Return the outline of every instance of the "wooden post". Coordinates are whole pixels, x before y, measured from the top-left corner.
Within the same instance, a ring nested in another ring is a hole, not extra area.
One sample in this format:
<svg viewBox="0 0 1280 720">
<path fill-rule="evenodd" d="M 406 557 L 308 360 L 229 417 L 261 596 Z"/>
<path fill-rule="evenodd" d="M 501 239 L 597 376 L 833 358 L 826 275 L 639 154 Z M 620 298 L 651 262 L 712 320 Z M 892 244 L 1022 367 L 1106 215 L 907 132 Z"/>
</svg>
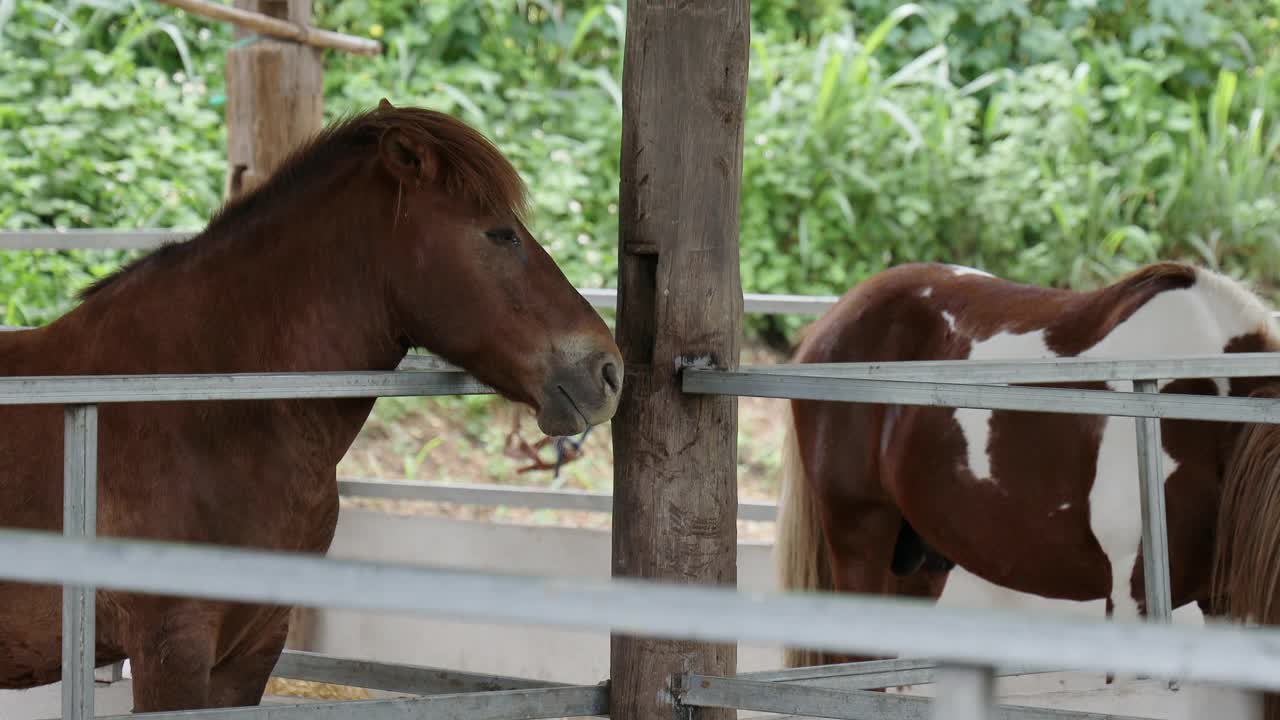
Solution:
<svg viewBox="0 0 1280 720">
<path fill-rule="evenodd" d="M 743 126 L 749 45 L 749 0 L 706 0 L 694 3 L 665 0 L 631 0 L 628 4 L 623 76 L 623 117 L 620 192 L 618 343 L 627 362 L 623 398 L 612 424 L 615 470 L 612 547 L 614 576 L 713 585 L 736 585 L 736 476 L 737 398 L 684 395 L 679 388 L 680 369 L 694 364 L 730 369 L 738 367 L 743 305 L 739 271 L 738 228 Z M 669 676 L 682 670 L 731 676 L 736 670 L 736 646 L 614 635 L 611 647 L 611 717 L 615 720 L 671 720 L 674 710 Z M 734 711 L 717 710 L 706 715 L 729 720 Z"/>
<path fill-rule="evenodd" d="M 227 85 L 226 121 L 229 164 L 225 192 L 229 199 L 253 188 L 272 172 L 290 151 L 320 130 L 323 124 L 323 68 L 320 48 L 259 36 L 238 27 L 234 35 L 240 43 L 228 51 L 225 69 Z M 312 0 L 235 0 L 235 8 L 258 12 L 303 25 L 311 24 Z"/>
<path fill-rule="evenodd" d="M 228 51 L 226 61 L 227 102 L 226 109 L 228 160 L 225 195 L 229 200 L 249 191 L 271 174 L 291 151 L 323 127 L 323 69 L 320 49 L 298 43 L 258 36 L 237 26 L 235 33 L 238 43 Z M 311 23 L 312 0 L 234 0 L 235 7 L 306 25 Z M 301 650 L 312 649 L 318 618 L 313 608 L 296 608 L 292 611 L 287 648 Z"/>
</svg>

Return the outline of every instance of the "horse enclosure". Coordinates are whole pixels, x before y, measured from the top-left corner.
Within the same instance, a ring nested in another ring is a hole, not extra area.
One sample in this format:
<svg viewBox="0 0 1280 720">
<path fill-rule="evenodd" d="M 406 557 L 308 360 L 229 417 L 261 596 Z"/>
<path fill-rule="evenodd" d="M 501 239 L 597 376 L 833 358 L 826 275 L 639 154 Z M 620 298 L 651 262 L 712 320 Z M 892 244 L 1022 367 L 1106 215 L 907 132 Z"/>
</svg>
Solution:
<svg viewBox="0 0 1280 720">
<path fill-rule="evenodd" d="M 98 438 L 97 409 L 100 404 L 283 398 L 360 398 L 488 393 L 492 389 L 452 367 L 418 357 L 389 372 L 0 378 L 0 404 L 65 406 L 64 535 L 0 529 L 0 578 L 63 586 L 63 718 L 94 718 L 94 590 L 98 588 L 372 612 L 434 615 L 468 623 L 502 623 L 612 633 L 609 679 L 599 684 L 572 684 L 289 653 L 277 664 L 276 674 L 395 692 L 397 697 L 349 703 L 140 715 L 157 718 L 385 718 L 427 713 L 491 720 L 610 715 L 618 720 L 648 720 L 681 714 L 725 718 L 740 710 L 825 717 L 1074 718 L 1070 710 L 993 706 L 996 677 L 1068 670 L 1132 673 L 1171 681 L 1230 686 L 1253 692 L 1280 692 L 1280 632 L 1228 627 L 1185 628 L 1171 623 L 1162 493 L 1159 489 L 1159 417 L 1280 424 L 1280 406 L 1262 400 L 1161 395 L 1152 391 L 1162 378 L 1280 376 L 1280 362 L 1268 356 L 1151 360 L 1065 360 L 1041 363 L 950 362 L 882 367 L 737 367 L 742 312 L 811 303 L 804 299 L 744 297 L 740 287 L 736 233 L 749 17 L 748 0 L 696 4 L 635 0 L 627 11 L 618 334 L 629 378 L 612 428 L 617 456 L 614 499 L 553 501 L 599 503 L 613 512 L 611 579 L 550 578 L 168 543 L 95 539 Z M 1143 505 L 1148 621 L 1128 624 L 919 605 L 895 599 L 738 591 L 736 516 L 768 510 L 735 501 L 736 397 L 741 396 L 1113 415 L 1137 422 Z M 221 15 L 288 39 L 257 38 L 228 57 L 229 196 L 252 188 L 291 146 L 318 126 L 320 68 L 307 1 L 236 0 L 236 8 L 269 16 Z M 908 659 L 737 675 L 737 643 L 761 647 L 802 646 L 849 653 L 899 655 Z M 150 244 L 163 235 L 16 233 L 0 236 L 0 249 L 91 243 Z M 1004 382 L 1134 381 L 1133 393 L 1007 387 Z M 867 690 L 936 681 L 937 700 Z M 421 491 L 389 482 L 341 485 L 346 492 L 402 494 Z M 426 492 L 481 495 L 484 489 L 435 488 Z M 613 302 L 608 292 L 583 291 L 601 307 Z M 188 10 L 209 11 L 203 2 L 172 0 Z"/>
</svg>

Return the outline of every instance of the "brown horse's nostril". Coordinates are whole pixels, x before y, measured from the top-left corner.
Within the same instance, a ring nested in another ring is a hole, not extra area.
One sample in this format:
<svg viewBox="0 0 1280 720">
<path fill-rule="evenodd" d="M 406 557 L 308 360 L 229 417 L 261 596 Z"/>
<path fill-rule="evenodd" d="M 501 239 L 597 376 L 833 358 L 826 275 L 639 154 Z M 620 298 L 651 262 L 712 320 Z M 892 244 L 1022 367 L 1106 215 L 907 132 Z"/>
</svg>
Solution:
<svg viewBox="0 0 1280 720">
<path fill-rule="evenodd" d="M 606 362 L 602 368 L 602 373 L 605 384 L 609 388 L 611 392 L 616 394 L 619 390 L 618 370 L 615 364 L 611 362 Z"/>
</svg>

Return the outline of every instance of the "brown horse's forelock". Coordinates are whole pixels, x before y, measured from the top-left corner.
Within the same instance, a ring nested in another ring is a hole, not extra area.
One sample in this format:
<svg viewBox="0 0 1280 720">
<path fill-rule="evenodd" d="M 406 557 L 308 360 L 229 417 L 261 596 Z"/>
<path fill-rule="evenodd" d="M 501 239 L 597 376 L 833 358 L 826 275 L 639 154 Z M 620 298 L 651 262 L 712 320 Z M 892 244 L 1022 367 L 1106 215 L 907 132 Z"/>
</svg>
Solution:
<svg viewBox="0 0 1280 720">
<path fill-rule="evenodd" d="M 186 241 L 165 245 L 79 291 L 78 296 L 83 301 L 132 273 L 180 259 L 218 242 L 219 238 L 232 237 L 260 213 L 298 195 L 299 189 L 324 180 L 344 165 L 340 162 L 358 153 L 377 153 L 378 143 L 386 131 L 396 129 L 434 154 L 436 178 L 445 195 L 473 204 L 486 212 L 509 213 L 522 219 L 527 211 L 527 192 L 524 183 L 508 159 L 481 133 L 447 114 L 419 108 L 384 107 L 338 120 L 293 151 L 274 173 L 250 192 L 225 204 L 213 217 L 202 232 Z"/>
</svg>

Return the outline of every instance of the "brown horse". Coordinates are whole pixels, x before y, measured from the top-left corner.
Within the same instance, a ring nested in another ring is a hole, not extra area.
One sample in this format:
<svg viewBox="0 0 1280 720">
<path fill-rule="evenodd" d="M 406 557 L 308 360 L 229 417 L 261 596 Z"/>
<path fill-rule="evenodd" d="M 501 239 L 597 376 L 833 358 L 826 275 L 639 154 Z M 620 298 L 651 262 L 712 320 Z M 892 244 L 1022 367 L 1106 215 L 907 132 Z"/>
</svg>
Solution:
<svg viewBox="0 0 1280 720">
<path fill-rule="evenodd" d="M 792 400 L 777 553 L 782 587 L 938 598 L 955 566 L 997 586 L 1043 598 L 1074 602 L 1103 600 L 1107 614 L 1134 619 L 1143 612 L 1144 594 L 1135 424 L 1133 418 Z M 924 360 L 1158 357 L 1280 350 L 1280 333 L 1266 307 L 1244 287 L 1220 275 L 1177 263 L 1147 266 L 1097 291 L 1082 292 L 1017 285 L 974 270 L 938 264 L 904 265 L 879 273 L 852 289 L 809 329 L 794 357 L 798 363 L 886 362 Z M 1280 427 L 1165 419 L 1162 428 L 1173 607 L 1196 603 L 1202 611 L 1265 623 L 1280 621 L 1273 596 L 1280 583 Z M 1280 378 L 1205 378 L 1160 383 L 1162 393 L 1280 397 Z M 789 649 L 786 663 L 794 666 L 854 659 Z M 1127 383 L 1058 383 L 1058 387 L 1128 390 Z"/>
<path fill-rule="evenodd" d="M 475 130 L 446 115 L 422 109 L 394 108 L 384 100 L 377 109 L 331 126 L 298 151 L 258 189 L 226 206 L 197 237 L 162 248 L 82 292 L 83 303 L 45 328 L 0 334 L 0 374 L 63 375 L 394 370 L 411 346 L 423 347 L 462 367 L 509 399 L 532 406 L 543 433 L 566 436 L 611 419 L 621 390 L 623 361 L 605 323 L 521 223 L 525 187 L 506 158 Z M 99 535 L 324 553 L 333 537 L 339 509 L 335 469 L 372 409 L 373 399 L 103 405 L 100 410 L 98 521 Z M 257 705 L 286 638 L 289 608 L 98 591 L 97 596 L 97 660 L 101 666 L 126 658 L 132 662 L 135 712 Z M 62 407 L 0 407 L 0 526 L 56 531 L 62 527 Z M 28 688 L 60 679 L 60 588 L 0 582 L 0 688 Z"/>
</svg>

